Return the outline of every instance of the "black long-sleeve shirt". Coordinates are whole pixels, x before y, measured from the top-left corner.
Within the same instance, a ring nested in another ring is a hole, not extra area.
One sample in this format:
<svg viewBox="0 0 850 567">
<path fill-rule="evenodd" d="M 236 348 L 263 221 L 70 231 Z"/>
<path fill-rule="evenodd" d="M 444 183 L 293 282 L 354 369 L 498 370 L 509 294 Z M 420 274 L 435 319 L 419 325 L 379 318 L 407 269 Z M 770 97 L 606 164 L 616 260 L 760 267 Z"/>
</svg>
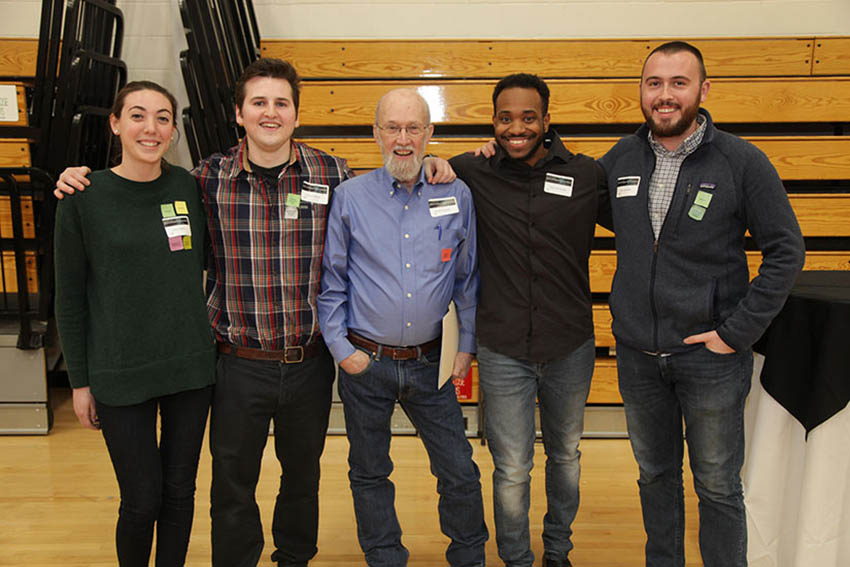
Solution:
<svg viewBox="0 0 850 567">
<path fill-rule="evenodd" d="M 489 159 L 464 153 L 449 160 L 460 178 L 471 187 L 477 213 L 479 249 L 480 291 L 476 325 L 478 341 L 489 349 L 514 358 L 538 362 L 554 360 L 568 355 L 593 335 L 592 303 L 589 286 L 588 263 L 597 219 L 610 218 L 610 206 L 604 172 L 594 160 L 586 156 L 573 154 L 565 148 L 553 128 L 546 133 L 547 155 L 532 167 L 509 157 L 501 148 Z"/>
</svg>

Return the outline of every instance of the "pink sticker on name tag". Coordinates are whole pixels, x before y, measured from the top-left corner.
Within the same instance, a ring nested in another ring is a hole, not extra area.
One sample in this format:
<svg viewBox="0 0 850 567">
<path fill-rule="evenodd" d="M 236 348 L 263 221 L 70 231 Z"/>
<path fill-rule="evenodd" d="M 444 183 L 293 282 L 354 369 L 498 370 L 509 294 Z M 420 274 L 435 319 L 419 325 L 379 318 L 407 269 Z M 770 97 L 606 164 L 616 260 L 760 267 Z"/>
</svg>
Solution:
<svg viewBox="0 0 850 567">
<path fill-rule="evenodd" d="M 170 250 L 173 251 L 179 251 L 184 249 L 183 240 L 182 236 L 174 236 L 168 238 Z"/>
</svg>

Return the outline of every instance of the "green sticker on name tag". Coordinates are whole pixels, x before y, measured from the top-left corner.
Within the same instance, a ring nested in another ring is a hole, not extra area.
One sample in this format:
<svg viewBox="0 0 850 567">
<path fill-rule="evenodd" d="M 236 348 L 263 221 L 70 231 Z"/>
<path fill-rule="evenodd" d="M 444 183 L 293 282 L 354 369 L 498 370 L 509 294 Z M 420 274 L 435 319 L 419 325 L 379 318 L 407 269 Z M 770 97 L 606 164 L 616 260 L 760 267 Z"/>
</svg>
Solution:
<svg viewBox="0 0 850 567">
<path fill-rule="evenodd" d="M 703 218 L 706 211 L 706 208 L 695 203 L 690 209 L 688 213 L 689 217 L 696 221 L 701 221 Z"/>
<path fill-rule="evenodd" d="M 706 208 L 708 207 L 712 199 L 713 195 L 710 193 L 700 190 L 697 195 L 695 199 L 694 204 Z"/>
<path fill-rule="evenodd" d="M 296 207 L 296 208 L 300 206 L 301 198 L 300 194 L 295 194 L 289 193 L 291 194 L 287 194 L 286 201 L 286 206 L 289 207 Z"/>
<path fill-rule="evenodd" d="M 172 203 L 166 203 L 160 205 L 161 209 L 161 214 L 163 218 L 168 218 L 176 216 L 176 212 Z"/>
</svg>

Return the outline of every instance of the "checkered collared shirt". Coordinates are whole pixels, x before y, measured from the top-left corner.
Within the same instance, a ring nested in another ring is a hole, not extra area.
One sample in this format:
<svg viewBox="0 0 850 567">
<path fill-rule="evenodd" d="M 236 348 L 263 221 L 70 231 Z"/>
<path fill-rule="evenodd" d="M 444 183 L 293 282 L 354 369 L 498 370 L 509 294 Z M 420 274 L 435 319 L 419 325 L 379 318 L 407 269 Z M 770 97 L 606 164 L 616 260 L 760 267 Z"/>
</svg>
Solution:
<svg viewBox="0 0 850 567">
<path fill-rule="evenodd" d="M 239 145 L 203 160 L 193 172 L 197 179 L 205 202 L 213 256 L 207 271 L 208 315 L 217 340 L 240 346 L 281 351 L 284 347 L 311 344 L 319 334 L 316 302 L 320 289 L 320 275 L 327 217 L 330 206 L 301 200 L 296 219 L 284 218 L 288 195 L 301 195 L 304 182 L 327 186 L 330 199 L 335 186 L 354 175 L 344 160 L 292 141 L 292 161 L 282 169 L 276 187 L 268 186 L 261 176 L 252 172 L 247 160 L 246 139 Z"/>
<path fill-rule="evenodd" d="M 649 182 L 648 203 L 649 213 L 656 240 L 659 235 L 672 200 L 680 168 L 687 156 L 694 152 L 702 141 L 706 128 L 705 118 L 701 115 L 696 115 L 699 126 L 696 131 L 687 138 L 672 152 L 668 150 L 660 143 L 654 139 L 651 130 L 648 134 L 648 139 L 656 157 L 656 165 Z"/>
</svg>

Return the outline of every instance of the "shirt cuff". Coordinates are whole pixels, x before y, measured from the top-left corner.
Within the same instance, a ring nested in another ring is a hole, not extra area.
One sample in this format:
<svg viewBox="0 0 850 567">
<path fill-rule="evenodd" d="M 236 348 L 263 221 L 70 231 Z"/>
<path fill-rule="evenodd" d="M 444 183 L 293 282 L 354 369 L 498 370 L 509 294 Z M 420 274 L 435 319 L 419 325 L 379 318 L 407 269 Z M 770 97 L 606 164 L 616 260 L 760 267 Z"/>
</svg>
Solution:
<svg viewBox="0 0 850 567">
<path fill-rule="evenodd" d="M 341 338 L 332 344 L 328 344 L 328 347 L 335 361 L 338 363 L 345 359 L 356 351 L 356 348 L 345 338 Z"/>
<path fill-rule="evenodd" d="M 84 365 L 67 365 L 67 373 L 70 385 L 73 389 L 90 386 L 88 370 L 87 365 L 83 364 Z"/>
<path fill-rule="evenodd" d="M 728 346 L 737 352 L 739 352 L 748 347 L 743 346 L 737 337 L 730 337 L 729 331 L 722 325 L 714 330 L 720 339 Z"/>
<path fill-rule="evenodd" d="M 477 352 L 475 335 L 469 332 L 465 332 L 461 329 L 459 334 L 458 345 L 458 351 L 473 354 Z"/>
</svg>

